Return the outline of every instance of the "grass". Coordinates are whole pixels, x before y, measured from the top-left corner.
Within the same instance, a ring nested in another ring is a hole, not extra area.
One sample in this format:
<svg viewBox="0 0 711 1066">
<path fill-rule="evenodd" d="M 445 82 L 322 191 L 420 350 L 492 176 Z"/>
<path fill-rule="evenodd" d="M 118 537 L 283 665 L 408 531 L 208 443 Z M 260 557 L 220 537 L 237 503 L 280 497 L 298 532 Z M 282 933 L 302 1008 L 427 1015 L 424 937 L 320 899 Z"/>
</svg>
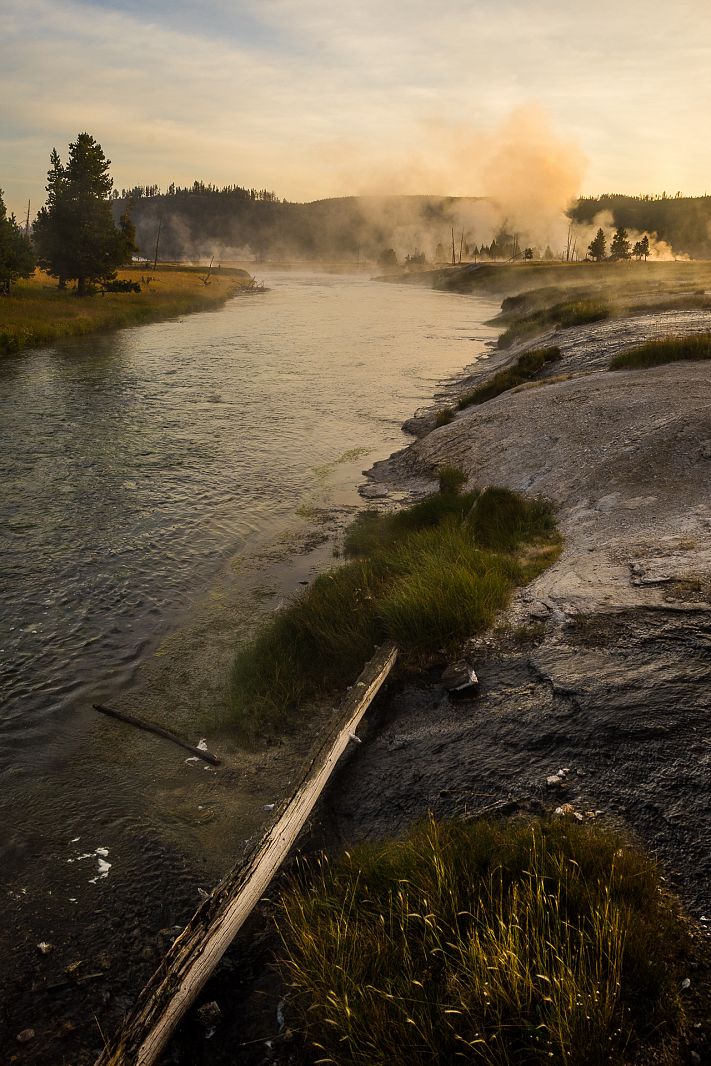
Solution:
<svg viewBox="0 0 711 1066">
<path fill-rule="evenodd" d="M 421 1066 L 466 1061 L 492 1066 L 547 1064 L 554 1066 L 600 1066 L 633 1061 L 640 1048 L 661 1046 L 684 1022 L 677 991 L 686 942 L 675 906 L 661 890 L 659 875 L 653 863 L 618 837 L 598 827 L 572 825 L 561 820 L 501 825 L 488 822 L 437 823 L 431 818 L 402 840 L 359 846 L 340 861 L 304 864 L 282 897 L 279 910 L 283 975 L 291 990 L 288 1024 L 316 1054 L 314 1061 L 342 1066 Z"/>
<path fill-rule="evenodd" d="M 473 390 L 462 395 L 458 401 L 458 409 L 463 409 L 471 405 L 480 404 L 524 383 L 531 381 L 540 370 L 546 365 L 561 359 L 560 349 L 556 346 L 549 346 L 527 352 L 520 356 L 512 367 L 499 371 L 489 380 Z"/>
<path fill-rule="evenodd" d="M 564 328 L 596 322 L 610 317 L 612 310 L 608 302 L 593 298 L 579 298 L 560 302 L 550 306 L 545 306 L 525 313 L 515 318 L 499 339 L 498 344 L 499 349 L 509 347 L 515 342 L 535 335 L 557 326 Z"/>
<path fill-rule="evenodd" d="M 143 323 L 219 306 L 250 280 L 246 272 L 238 270 L 223 270 L 212 275 L 207 286 L 200 279 L 206 272 L 200 268 L 160 266 L 148 286 L 140 282 L 148 271 L 135 268 L 119 271 L 118 279 L 138 282 L 141 286 L 141 293 L 108 293 L 79 299 L 72 289 L 60 290 L 55 281 L 37 270 L 32 278 L 13 287 L 10 295 L 0 297 L 0 355 L 18 351 L 24 348 L 51 343 L 67 338 Z"/>
<path fill-rule="evenodd" d="M 645 343 L 615 356 L 610 363 L 610 370 L 624 369 L 647 368 L 679 361 L 695 361 L 711 359 L 711 333 L 700 333 L 678 337 L 670 337 Z"/>
<path fill-rule="evenodd" d="M 406 660 L 419 661 L 438 649 L 453 650 L 467 638 L 489 626 L 515 586 L 530 580 L 558 555 L 559 541 L 551 508 L 542 501 L 525 499 L 502 488 L 462 494 L 449 488 L 395 514 L 364 512 L 345 536 L 346 563 L 321 575 L 237 652 L 232 671 L 229 701 L 232 721 L 244 737 L 294 723 L 299 705 L 337 691 L 354 680 L 378 642 L 391 638 L 399 645 Z M 443 471 L 443 484 L 451 486 L 462 480 L 457 471 Z"/>
<path fill-rule="evenodd" d="M 449 408 L 442 408 L 435 413 L 435 429 L 451 423 L 454 419 L 454 412 Z"/>
</svg>

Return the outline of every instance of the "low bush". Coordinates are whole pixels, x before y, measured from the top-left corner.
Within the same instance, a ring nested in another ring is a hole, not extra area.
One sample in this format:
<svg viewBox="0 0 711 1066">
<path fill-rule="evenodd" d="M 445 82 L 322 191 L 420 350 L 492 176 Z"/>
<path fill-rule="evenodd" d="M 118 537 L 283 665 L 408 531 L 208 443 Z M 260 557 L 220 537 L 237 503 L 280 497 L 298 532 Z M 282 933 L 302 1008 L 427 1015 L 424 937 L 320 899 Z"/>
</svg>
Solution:
<svg viewBox="0 0 711 1066">
<path fill-rule="evenodd" d="M 560 349 L 556 346 L 549 346 L 527 352 L 520 356 L 514 365 L 498 372 L 489 380 L 459 398 L 458 405 L 459 409 L 464 409 L 471 405 L 480 404 L 533 379 L 540 370 L 548 364 L 559 361 L 561 357 Z"/>
<path fill-rule="evenodd" d="M 406 658 L 416 659 L 438 649 L 452 650 L 470 636 L 487 627 L 505 603 L 514 585 L 529 580 L 549 564 L 559 548 L 551 506 L 498 488 L 462 494 L 452 489 L 462 481 L 451 472 L 445 480 L 450 490 L 427 497 L 411 507 L 394 514 L 366 512 L 358 518 L 345 538 L 345 552 L 350 561 L 321 575 L 237 653 L 231 674 L 230 703 L 234 723 L 244 735 L 290 723 L 299 704 L 343 687 L 353 681 L 379 641 L 396 640 Z M 527 552 L 516 555 L 525 544 Z"/>
<path fill-rule="evenodd" d="M 279 925 L 283 946 L 281 969 L 291 991 L 289 1024 L 317 1054 L 317 1061 L 342 1066 L 415 1066 L 470 1061 L 492 1066 L 520 1063 L 560 1066 L 593 1066 L 646 1061 L 644 1047 L 657 1047 L 680 1027 L 683 1018 L 677 992 L 686 939 L 675 906 L 663 892 L 655 865 L 620 838 L 597 827 L 561 822 L 436 822 L 430 818 L 402 840 L 359 846 L 338 862 L 304 863 L 281 899 Z"/>
<path fill-rule="evenodd" d="M 670 337 L 645 343 L 615 356 L 610 363 L 610 370 L 624 369 L 647 368 L 678 361 L 695 361 L 711 359 L 711 333 L 700 333 L 678 337 Z"/>
</svg>

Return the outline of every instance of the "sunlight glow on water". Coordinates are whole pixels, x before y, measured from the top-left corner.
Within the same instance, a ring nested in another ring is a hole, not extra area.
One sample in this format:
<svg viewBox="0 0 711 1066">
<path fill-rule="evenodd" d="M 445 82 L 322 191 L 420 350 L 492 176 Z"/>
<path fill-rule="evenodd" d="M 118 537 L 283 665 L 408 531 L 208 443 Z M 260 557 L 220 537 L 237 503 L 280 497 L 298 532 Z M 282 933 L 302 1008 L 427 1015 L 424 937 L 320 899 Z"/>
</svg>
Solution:
<svg viewBox="0 0 711 1066">
<path fill-rule="evenodd" d="M 340 276 L 286 273 L 266 279 L 273 288 L 267 295 L 234 300 L 222 310 L 7 358 L 0 365 L 0 561 L 3 577 L 0 635 L 2 690 L 0 735 L 22 727 L 21 743 L 47 735 L 53 713 L 83 698 L 97 675 L 110 673 L 114 685 L 139 660 L 149 639 L 167 630 L 176 610 L 185 609 L 227 553 L 238 551 L 254 534 L 277 529 L 310 490 L 317 469 L 351 449 L 382 447 L 382 456 L 404 443 L 399 423 L 430 397 L 438 381 L 470 361 L 494 331 L 475 324 L 496 309 L 464 297 Z"/>
</svg>

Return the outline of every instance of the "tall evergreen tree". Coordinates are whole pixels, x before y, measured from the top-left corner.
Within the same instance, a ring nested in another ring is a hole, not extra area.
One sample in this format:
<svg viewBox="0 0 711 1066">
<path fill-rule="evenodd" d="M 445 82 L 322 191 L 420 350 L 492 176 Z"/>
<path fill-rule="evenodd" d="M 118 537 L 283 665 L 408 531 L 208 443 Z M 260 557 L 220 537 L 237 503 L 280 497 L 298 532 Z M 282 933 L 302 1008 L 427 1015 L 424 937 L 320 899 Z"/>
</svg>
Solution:
<svg viewBox="0 0 711 1066">
<path fill-rule="evenodd" d="M 105 157 L 101 146 L 87 133 L 81 133 L 69 147 L 67 166 L 62 166 L 58 154 L 53 149 L 47 187 L 47 202 L 38 215 L 34 229 L 34 237 L 41 264 L 63 285 L 69 280 L 77 280 L 77 291 L 80 296 L 86 295 L 94 283 L 114 278 L 117 267 L 129 262 L 135 249 L 133 228 L 127 216 L 122 217 L 119 229 L 113 223 L 110 198 L 113 182 L 108 172 L 110 163 Z"/>
<path fill-rule="evenodd" d="M 32 247 L 27 236 L 18 225 L 13 214 L 9 216 L 3 199 L 3 193 L 0 189 L 0 293 L 9 295 L 11 284 L 20 278 L 30 277 L 35 268 L 35 260 Z"/>
<path fill-rule="evenodd" d="M 614 260 L 620 260 L 631 258 L 630 242 L 628 238 L 627 230 L 623 227 L 618 227 L 612 239 L 610 251 L 610 257 Z"/>
<path fill-rule="evenodd" d="M 606 253 L 606 239 L 603 229 L 599 228 L 595 237 L 588 247 L 588 253 L 593 260 L 599 262 L 605 259 Z"/>
</svg>

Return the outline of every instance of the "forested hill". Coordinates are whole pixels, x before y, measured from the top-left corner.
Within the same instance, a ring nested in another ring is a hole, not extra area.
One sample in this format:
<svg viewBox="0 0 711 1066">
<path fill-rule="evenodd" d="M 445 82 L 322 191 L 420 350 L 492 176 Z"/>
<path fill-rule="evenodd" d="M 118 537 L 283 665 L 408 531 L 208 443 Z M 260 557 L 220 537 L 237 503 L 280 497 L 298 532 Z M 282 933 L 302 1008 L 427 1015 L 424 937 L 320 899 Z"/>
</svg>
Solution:
<svg viewBox="0 0 711 1066">
<path fill-rule="evenodd" d="M 426 196 L 364 197 L 333 198 L 309 203 L 288 203 L 269 193 L 233 188 L 222 190 L 196 184 L 194 188 L 160 194 L 149 188 L 116 199 L 113 206 L 117 219 L 129 203 L 141 254 L 152 259 L 160 222 L 159 258 L 176 259 L 216 256 L 224 258 L 315 259 L 344 260 L 373 259 L 391 245 L 403 256 L 425 250 L 428 258 L 439 240 L 450 244 L 452 227 L 458 243 L 462 232 L 470 228 L 468 216 L 479 200 L 475 198 L 449 198 Z"/>
<path fill-rule="evenodd" d="M 360 197 L 333 198 L 307 203 L 292 203 L 281 200 L 272 192 L 231 186 L 222 189 L 197 182 L 186 188 L 146 186 L 124 191 L 113 201 L 116 221 L 128 205 L 135 225 L 139 249 L 146 258 L 153 258 L 160 225 L 159 256 L 163 260 L 208 258 L 214 255 L 217 259 L 324 260 L 347 262 L 377 259 L 387 248 L 394 248 L 400 261 L 423 253 L 427 260 L 450 260 L 453 230 L 457 252 L 491 242 L 495 237 L 498 257 L 511 255 L 511 235 L 505 233 L 506 220 L 492 203 L 482 198 L 420 196 Z M 632 234 L 645 232 L 671 244 L 674 254 L 711 259 L 711 195 L 698 198 L 606 196 L 580 199 L 569 211 L 571 219 L 586 226 L 624 226 Z M 520 231 L 512 247 L 522 249 L 530 240 Z M 548 256 L 564 254 L 560 248 L 546 249 Z M 589 238 L 585 233 L 580 247 L 586 247 Z M 544 254 L 530 239 L 536 255 Z"/>
<path fill-rule="evenodd" d="M 569 213 L 574 221 L 587 224 L 596 223 L 601 213 L 610 213 L 615 226 L 622 226 L 631 231 L 653 234 L 671 245 L 675 253 L 689 255 L 694 258 L 711 258 L 711 196 L 696 197 L 666 196 L 653 197 L 607 194 L 599 197 L 581 198 Z"/>
</svg>

